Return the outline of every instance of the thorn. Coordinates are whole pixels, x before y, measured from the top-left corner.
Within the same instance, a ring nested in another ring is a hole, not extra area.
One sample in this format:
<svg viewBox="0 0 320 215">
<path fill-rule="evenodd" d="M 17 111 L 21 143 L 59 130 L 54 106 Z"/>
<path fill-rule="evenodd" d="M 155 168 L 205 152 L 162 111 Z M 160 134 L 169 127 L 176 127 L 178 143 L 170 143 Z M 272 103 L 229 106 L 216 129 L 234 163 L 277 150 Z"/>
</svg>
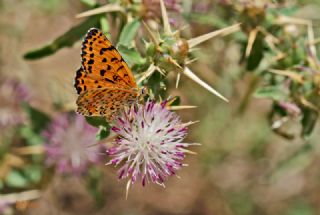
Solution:
<svg viewBox="0 0 320 215">
<path fill-rule="evenodd" d="M 15 193 L 6 194 L 0 195 L 0 201 L 11 202 L 28 201 L 40 198 L 41 196 L 41 192 L 38 190 L 30 190 L 26 191 Z"/>
<path fill-rule="evenodd" d="M 155 70 L 156 72 L 157 67 L 153 64 L 151 64 L 147 70 L 137 82 L 139 84 L 144 80 L 151 76 L 154 72 Z"/>
<path fill-rule="evenodd" d="M 41 154 L 44 152 L 44 148 L 43 145 L 34 145 L 32 146 L 16 147 L 12 148 L 13 151 L 18 154 L 22 155 L 26 155 Z"/>
<path fill-rule="evenodd" d="M 173 35 L 177 35 L 182 31 L 190 27 L 189 25 L 185 25 L 183 26 L 179 29 L 173 32 Z"/>
<path fill-rule="evenodd" d="M 185 62 L 185 65 L 188 65 L 198 60 L 198 58 L 194 58 Z"/>
<path fill-rule="evenodd" d="M 181 75 L 180 71 L 179 73 L 178 71 L 176 81 L 176 85 L 175 86 L 177 90 L 179 83 Z"/>
<path fill-rule="evenodd" d="M 189 49 L 190 48 L 192 48 L 197 45 L 210 39 L 219 35 L 225 36 L 229 34 L 240 30 L 240 23 L 233 25 L 225 28 L 208 33 L 194 38 L 188 40 Z"/>
<path fill-rule="evenodd" d="M 164 0 L 160 0 L 161 11 L 163 23 L 164 31 L 166 34 L 171 35 L 172 33 L 170 26 L 169 20 L 165 5 L 163 1 Z"/>
<path fill-rule="evenodd" d="M 101 6 L 101 7 L 86 11 L 82 13 L 76 15 L 76 18 L 81 18 L 95 15 L 103 13 L 114 12 L 118 11 L 124 13 L 126 13 L 125 12 L 121 6 L 117 4 L 106 4 L 108 5 Z"/>
<path fill-rule="evenodd" d="M 227 102 L 229 102 L 230 101 L 223 96 L 217 91 L 210 86 L 206 83 L 203 81 L 197 76 L 187 67 L 185 67 L 183 71 L 184 74 L 192 80 L 199 84 L 201 86 L 206 89 L 210 92 L 218 97 L 223 100 Z"/>
<path fill-rule="evenodd" d="M 256 27 L 255 29 L 251 30 L 249 34 L 248 41 L 245 53 L 246 58 L 248 58 L 251 53 L 254 42 L 256 39 L 257 34 L 259 31 Z"/>
<path fill-rule="evenodd" d="M 300 75 L 292 71 L 286 70 L 282 70 L 270 69 L 269 71 L 272 73 L 280 75 L 289 77 L 290 78 L 295 81 L 296 81 L 301 84 L 303 84 L 303 77 Z"/>
<path fill-rule="evenodd" d="M 182 151 L 188 154 L 197 155 L 197 153 L 193 151 L 187 149 L 183 149 Z"/>
<path fill-rule="evenodd" d="M 159 41 L 157 38 L 146 23 L 143 21 L 142 22 L 143 24 L 147 32 L 147 33 L 149 36 L 151 40 L 154 44 L 157 48 L 158 47 Z"/>
<path fill-rule="evenodd" d="M 175 59 L 174 59 L 170 56 L 166 59 L 168 59 L 169 63 L 171 63 L 175 65 L 177 67 L 181 69 L 182 69 L 182 68 Z"/>
<path fill-rule="evenodd" d="M 177 110 L 190 109 L 197 108 L 197 106 L 193 106 L 189 105 L 190 106 L 186 105 L 182 105 L 180 106 L 168 106 L 167 109 L 170 110 L 174 111 Z"/>
<path fill-rule="evenodd" d="M 184 123 L 179 126 L 184 127 L 194 124 L 195 124 L 201 121 L 199 120 L 195 121 L 191 121 L 186 123 Z"/>
<path fill-rule="evenodd" d="M 131 178 L 130 178 L 127 183 L 126 188 L 126 199 L 127 201 L 128 197 L 130 186 L 132 181 Z"/>
</svg>

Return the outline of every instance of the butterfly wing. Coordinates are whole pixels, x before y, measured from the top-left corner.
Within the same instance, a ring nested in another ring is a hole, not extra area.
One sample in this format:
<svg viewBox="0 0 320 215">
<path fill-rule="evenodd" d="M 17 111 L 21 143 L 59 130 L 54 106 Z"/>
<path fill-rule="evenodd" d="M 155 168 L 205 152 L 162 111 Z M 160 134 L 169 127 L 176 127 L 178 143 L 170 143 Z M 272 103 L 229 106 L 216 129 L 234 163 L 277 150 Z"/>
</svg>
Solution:
<svg viewBox="0 0 320 215">
<path fill-rule="evenodd" d="M 106 116 L 107 120 L 110 121 L 115 117 L 124 106 L 132 104 L 137 99 L 137 86 L 133 75 L 128 66 L 119 53 L 106 37 L 103 34 L 100 30 L 92 28 L 88 32 L 82 44 L 82 67 L 77 71 L 74 85 L 79 95 L 76 103 L 78 107 L 77 112 L 83 115 L 90 116 Z"/>
<path fill-rule="evenodd" d="M 79 94 L 88 90 L 95 89 L 110 87 L 113 87 L 114 84 L 109 82 L 104 79 L 98 78 L 92 75 L 88 74 L 80 67 L 77 71 L 74 83 L 74 87 L 76 88 L 78 94 Z"/>
<path fill-rule="evenodd" d="M 110 88 L 103 88 L 99 89 L 90 89 L 85 91 L 78 96 L 77 103 L 78 107 L 77 112 L 83 115 L 88 116 L 105 116 L 109 122 L 113 120 L 113 118 L 119 114 L 119 112 L 123 107 L 128 106 L 135 102 L 137 97 L 137 92 L 130 90 Z"/>
<path fill-rule="evenodd" d="M 102 80 L 109 83 L 107 85 L 115 85 L 119 88 L 120 87 L 129 89 L 137 87 L 133 74 L 124 60 L 116 49 L 101 31 L 92 27 L 88 32 L 83 42 L 82 47 L 82 51 L 81 55 L 82 59 L 82 66 L 85 73 L 91 77 L 96 80 Z"/>
</svg>

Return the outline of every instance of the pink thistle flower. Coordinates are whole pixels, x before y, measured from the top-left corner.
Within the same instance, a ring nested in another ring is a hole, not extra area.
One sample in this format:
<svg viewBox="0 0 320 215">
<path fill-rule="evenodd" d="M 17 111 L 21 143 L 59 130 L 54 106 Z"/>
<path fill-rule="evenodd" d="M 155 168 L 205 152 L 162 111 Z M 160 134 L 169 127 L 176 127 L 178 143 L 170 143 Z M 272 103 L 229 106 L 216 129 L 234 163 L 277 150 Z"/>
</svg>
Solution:
<svg viewBox="0 0 320 215">
<path fill-rule="evenodd" d="M 96 139 L 96 134 L 98 129 L 88 124 L 83 116 L 78 115 L 71 117 L 67 114 L 63 114 L 54 119 L 49 128 L 42 134 L 46 137 L 47 141 L 45 145 L 46 159 L 46 164 L 49 166 L 55 166 L 56 170 L 61 173 L 82 173 L 87 170 L 87 167 L 91 164 L 95 164 L 99 162 L 101 157 L 102 147 Z"/>
<path fill-rule="evenodd" d="M 25 120 L 21 106 L 22 103 L 25 102 L 29 101 L 30 97 L 30 96 L 27 90 L 22 84 L 15 80 L 8 79 L 0 82 L 0 88 L 0 128 L 3 128 L 17 125 L 21 123 Z"/>
<path fill-rule="evenodd" d="M 115 125 L 111 128 L 118 136 L 114 143 L 115 146 L 107 150 L 107 154 L 113 157 L 108 163 L 116 166 L 123 163 L 118 172 L 119 179 L 130 178 L 131 182 L 133 183 L 140 179 L 144 187 L 150 181 L 164 186 L 164 182 L 169 176 L 173 175 L 184 165 L 182 162 L 185 157 L 185 152 L 191 152 L 185 148 L 192 144 L 182 142 L 187 134 L 187 124 L 183 124 L 177 114 L 166 109 L 166 100 L 160 104 L 148 100 L 145 105 L 132 106 L 129 110 L 116 120 Z"/>
</svg>

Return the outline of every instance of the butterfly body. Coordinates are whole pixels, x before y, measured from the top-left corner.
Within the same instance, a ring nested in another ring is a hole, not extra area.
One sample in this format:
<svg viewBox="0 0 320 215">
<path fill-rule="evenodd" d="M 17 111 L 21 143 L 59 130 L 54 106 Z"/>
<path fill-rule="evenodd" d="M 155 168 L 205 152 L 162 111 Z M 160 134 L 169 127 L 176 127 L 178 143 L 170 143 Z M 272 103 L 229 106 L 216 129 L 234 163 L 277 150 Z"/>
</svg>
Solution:
<svg viewBox="0 0 320 215">
<path fill-rule="evenodd" d="M 139 97 L 140 93 L 132 73 L 128 66 L 116 49 L 100 30 L 93 28 L 88 31 L 88 32 L 83 42 L 81 55 L 82 59 L 82 64 L 81 68 L 77 70 L 74 85 L 79 95 L 76 103 L 78 107 L 77 112 L 83 115 L 90 116 L 105 116 L 109 122 L 113 120 L 125 106 L 128 106 L 137 101 Z"/>
</svg>

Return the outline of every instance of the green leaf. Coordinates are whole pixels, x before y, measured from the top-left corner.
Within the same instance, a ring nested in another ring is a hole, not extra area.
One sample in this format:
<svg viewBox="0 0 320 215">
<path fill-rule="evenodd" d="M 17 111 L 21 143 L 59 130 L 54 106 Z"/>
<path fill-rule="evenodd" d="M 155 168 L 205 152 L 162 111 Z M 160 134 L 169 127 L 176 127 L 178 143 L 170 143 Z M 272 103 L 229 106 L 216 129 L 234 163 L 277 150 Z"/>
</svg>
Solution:
<svg viewBox="0 0 320 215">
<path fill-rule="evenodd" d="M 28 178 L 30 182 L 35 183 L 39 182 L 41 180 L 42 174 L 41 167 L 36 165 L 28 165 L 30 166 L 26 166 L 23 170 L 24 175 Z"/>
<path fill-rule="evenodd" d="M 272 99 L 277 101 L 284 100 L 287 96 L 283 89 L 277 86 L 269 86 L 265 87 L 257 89 L 254 95 L 257 98 L 265 98 Z"/>
<path fill-rule="evenodd" d="M 90 17 L 86 20 L 78 25 L 74 27 L 73 27 L 62 35 L 57 38 L 52 42 L 46 45 L 41 48 L 27 52 L 28 53 L 24 54 L 24 58 L 28 60 L 33 60 L 45 57 L 53 54 L 60 49 L 66 47 L 71 47 L 74 43 L 82 38 L 91 27 L 99 26 L 99 22 L 100 16 L 93 16 L 91 17 Z"/>
<path fill-rule="evenodd" d="M 50 120 L 49 116 L 37 109 L 33 107 L 26 103 L 22 105 L 24 109 L 28 115 L 31 121 L 31 125 L 32 129 L 35 133 L 38 133 L 43 130 L 47 126 L 50 121 Z"/>
<path fill-rule="evenodd" d="M 247 63 L 247 70 L 251 71 L 255 69 L 259 66 L 260 63 L 263 58 L 264 54 L 264 39 L 260 32 L 258 34 L 255 41 L 254 41 L 250 55 L 248 56 Z"/>
<path fill-rule="evenodd" d="M 99 133 L 97 133 L 97 137 L 96 135 L 97 140 L 101 140 L 108 137 L 110 133 L 110 126 L 108 127 L 101 127 Z"/>
<path fill-rule="evenodd" d="M 103 126 L 106 127 L 110 127 L 109 123 L 106 121 L 105 117 L 93 116 L 91 117 L 86 117 L 87 122 L 91 125 L 95 127 Z"/>
<path fill-rule="evenodd" d="M 20 128 L 19 133 L 21 136 L 22 137 L 26 140 L 28 145 L 37 145 L 43 143 L 43 139 L 41 135 L 39 133 L 35 133 L 32 127 L 30 126 L 25 126 Z"/>
<path fill-rule="evenodd" d="M 101 29 L 104 34 L 109 34 L 110 28 L 107 18 L 104 16 L 102 17 L 100 17 L 100 23 Z"/>
<path fill-rule="evenodd" d="M 132 40 L 134 40 L 136 34 L 139 28 L 141 23 L 140 22 L 138 19 L 136 19 L 131 22 L 126 24 L 123 28 L 120 34 L 119 40 L 118 43 L 123 45 L 125 46 L 129 46 Z"/>
<path fill-rule="evenodd" d="M 123 45 L 119 44 L 118 46 L 118 50 L 124 59 L 128 64 L 130 67 L 135 64 L 143 64 L 147 61 L 139 54 L 141 53 L 137 52 L 134 48 L 129 48 Z"/>
<path fill-rule="evenodd" d="M 6 180 L 7 187 L 8 186 L 14 188 L 22 188 L 26 187 L 29 183 L 26 177 L 20 172 L 16 170 L 11 170 L 9 174 L 7 176 L 5 180 Z"/>
</svg>

